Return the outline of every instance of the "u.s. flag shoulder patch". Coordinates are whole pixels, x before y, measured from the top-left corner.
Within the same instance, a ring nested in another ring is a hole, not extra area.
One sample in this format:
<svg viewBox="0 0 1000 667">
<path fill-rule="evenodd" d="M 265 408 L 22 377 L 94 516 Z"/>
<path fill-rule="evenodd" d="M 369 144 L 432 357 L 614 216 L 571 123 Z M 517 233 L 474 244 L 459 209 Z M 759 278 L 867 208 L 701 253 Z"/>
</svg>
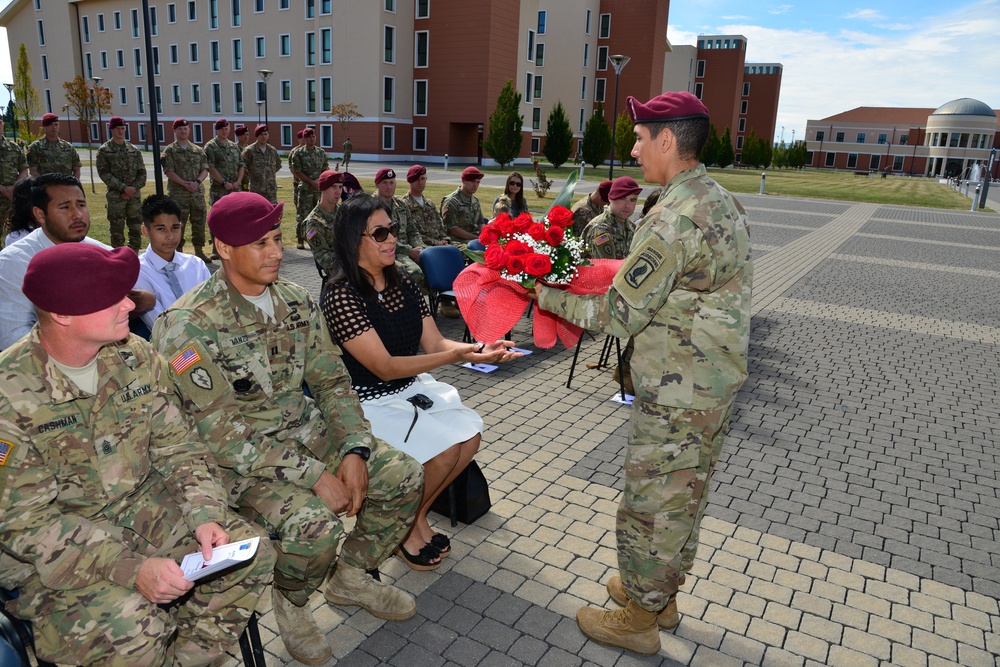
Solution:
<svg viewBox="0 0 1000 667">
<path fill-rule="evenodd" d="M 609 233 L 604 233 L 594 238 L 593 243 L 598 246 L 608 243 L 611 239 Z"/>
<path fill-rule="evenodd" d="M 170 362 L 171 367 L 173 368 L 176 374 L 180 375 L 190 367 L 201 360 L 201 358 L 194 346 L 189 346 L 176 355 Z"/>
<path fill-rule="evenodd" d="M 8 441 L 0 440 L 0 466 L 3 466 L 12 452 L 14 448 L 14 444 Z"/>
<path fill-rule="evenodd" d="M 306 235 L 306 240 L 311 240 L 318 232 L 319 231 L 315 228 L 310 228 Z"/>
</svg>

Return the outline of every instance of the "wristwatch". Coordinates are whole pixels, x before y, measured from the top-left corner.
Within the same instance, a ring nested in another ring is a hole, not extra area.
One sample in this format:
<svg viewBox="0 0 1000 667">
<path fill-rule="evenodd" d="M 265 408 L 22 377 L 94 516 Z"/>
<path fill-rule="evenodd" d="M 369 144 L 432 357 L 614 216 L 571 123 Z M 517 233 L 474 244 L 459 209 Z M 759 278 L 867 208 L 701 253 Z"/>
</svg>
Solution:
<svg viewBox="0 0 1000 667">
<path fill-rule="evenodd" d="M 371 448 L 363 446 L 359 446 L 351 449 L 346 452 L 345 456 L 353 454 L 358 455 L 362 460 L 367 462 L 369 460 L 371 453 Z"/>
</svg>

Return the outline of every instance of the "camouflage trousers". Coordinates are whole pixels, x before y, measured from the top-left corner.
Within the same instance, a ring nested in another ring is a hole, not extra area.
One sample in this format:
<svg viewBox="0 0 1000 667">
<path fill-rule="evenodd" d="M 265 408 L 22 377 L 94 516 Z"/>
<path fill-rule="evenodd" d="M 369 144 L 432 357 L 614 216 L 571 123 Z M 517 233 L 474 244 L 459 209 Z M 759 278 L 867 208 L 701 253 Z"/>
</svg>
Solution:
<svg viewBox="0 0 1000 667">
<path fill-rule="evenodd" d="M 225 189 L 224 186 L 213 181 L 209 191 L 209 207 L 214 206 L 217 201 L 226 195 L 237 190 L 231 191 Z"/>
<path fill-rule="evenodd" d="M 296 606 L 305 606 L 312 592 L 319 588 L 327 574 L 342 540 L 341 559 L 349 565 L 366 570 L 376 568 L 389 557 L 408 531 L 419 505 L 423 484 L 422 467 L 412 458 L 377 439 L 368 464 L 369 485 L 367 497 L 350 534 L 345 537 L 343 521 L 313 491 L 284 482 L 270 480 L 257 483 L 240 497 L 241 512 L 280 538 L 275 543 L 278 553 L 274 574 L 274 585 Z"/>
<path fill-rule="evenodd" d="M 421 267 L 418 263 L 408 256 L 397 253 L 396 258 L 396 264 L 399 269 L 406 272 L 422 289 L 426 289 L 426 281 Z"/>
<path fill-rule="evenodd" d="M 679 409 L 636 400 L 631 414 L 624 466 L 625 488 L 617 514 L 616 527 L 620 576 L 630 597 L 646 610 L 660 612 L 678 588 L 678 579 L 691 569 L 698 546 L 700 527 L 706 505 L 708 485 L 720 454 L 732 410 L 732 405 L 704 411 Z"/>
<path fill-rule="evenodd" d="M 40 658 L 62 664 L 108 667 L 145 667 L 205 665 L 220 656 L 237 641 L 266 586 L 271 582 L 275 556 L 267 534 L 234 514 L 228 513 L 223 526 L 233 542 L 260 535 L 261 539 L 255 558 L 244 566 L 230 569 L 196 584 L 191 591 L 169 605 L 154 605 L 133 587 L 124 587 L 106 580 L 80 589 L 56 590 L 45 588 L 35 574 L 20 586 L 21 595 L 7 607 L 16 615 L 32 621 L 37 654 Z M 148 554 L 180 561 L 185 555 L 198 551 L 199 547 L 191 531 L 182 519 L 165 526 L 163 545 Z M 129 543 L 130 534 L 126 533 L 125 542 Z"/>
<path fill-rule="evenodd" d="M 250 192 L 251 191 L 261 195 L 273 204 L 278 204 L 277 195 L 277 188 L 276 184 L 254 189 L 247 186 Z"/>
<path fill-rule="evenodd" d="M 121 192 L 109 190 L 106 195 L 108 220 L 110 224 L 110 242 L 113 247 L 120 247 L 126 244 L 125 235 L 126 225 L 128 230 L 128 245 L 134 250 L 138 251 L 142 242 L 141 227 L 142 222 L 140 213 L 141 197 L 138 192 L 131 200 L 121 200 Z"/>
<path fill-rule="evenodd" d="M 0 195 L 0 245 L 6 236 L 11 230 L 10 220 L 9 219 L 13 201 L 4 196 Z"/>
<path fill-rule="evenodd" d="M 303 243 L 305 236 L 305 220 L 319 201 L 320 197 L 320 192 L 311 188 L 308 184 L 302 183 L 296 196 L 296 239 L 298 243 Z"/>
<path fill-rule="evenodd" d="M 188 221 L 190 221 L 192 244 L 196 250 L 201 250 L 205 244 L 206 238 L 205 233 L 206 229 L 207 211 L 204 192 L 202 188 L 195 192 L 190 192 L 182 188 L 178 190 L 172 188 L 167 192 L 178 204 L 181 210 L 180 221 L 182 225 L 181 240 L 177 249 L 182 251 L 186 240 L 186 230 Z"/>
</svg>

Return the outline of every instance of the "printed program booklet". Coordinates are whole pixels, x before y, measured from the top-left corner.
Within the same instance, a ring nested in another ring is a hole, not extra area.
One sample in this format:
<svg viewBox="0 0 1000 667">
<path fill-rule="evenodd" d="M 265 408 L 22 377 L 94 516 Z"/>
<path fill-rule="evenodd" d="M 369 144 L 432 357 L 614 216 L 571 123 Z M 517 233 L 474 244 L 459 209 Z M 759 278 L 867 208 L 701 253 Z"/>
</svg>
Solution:
<svg viewBox="0 0 1000 667">
<path fill-rule="evenodd" d="M 259 542 L 260 537 L 254 537 L 249 539 L 220 546 L 213 549 L 211 561 L 206 561 L 200 551 L 184 557 L 180 566 L 186 580 L 193 581 L 251 559 L 255 555 Z"/>
</svg>

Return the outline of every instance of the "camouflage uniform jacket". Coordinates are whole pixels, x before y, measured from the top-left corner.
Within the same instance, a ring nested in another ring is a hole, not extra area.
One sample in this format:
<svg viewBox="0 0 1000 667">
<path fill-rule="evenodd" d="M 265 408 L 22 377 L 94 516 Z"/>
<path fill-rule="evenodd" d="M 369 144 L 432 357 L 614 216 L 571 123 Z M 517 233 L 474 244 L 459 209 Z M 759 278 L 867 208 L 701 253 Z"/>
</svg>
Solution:
<svg viewBox="0 0 1000 667">
<path fill-rule="evenodd" d="M 408 216 L 404 204 L 400 198 L 395 196 L 386 202 L 390 209 L 390 219 L 392 223 L 399 224 L 400 228 L 399 235 L 397 239 L 396 252 L 397 258 L 406 257 L 413 246 L 409 242 L 409 231 L 407 227 Z"/>
<path fill-rule="evenodd" d="M 0 137 L 0 185 L 9 186 L 15 184 L 20 172 L 28 168 L 25 154 L 23 149 L 16 142 L 9 140 L 4 137 Z"/>
<path fill-rule="evenodd" d="M 223 522 L 227 513 L 225 493 L 206 461 L 210 457 L 176 395 L 167 364 L 146 342 L 133 335 L 123 343 L 104 346 L 97 355 L 98 390 L 95 396 L 82 391 L 56 367 L 41 346 L 38 328 L 0 355 L 0 458 L 0 540 L 5 552 L 0 565 L 0 584 L 13 588 L 28 575 L 37 574 L 43 586 L 54 589 L 77 589 L 106 580 L 131 588 L 144 558 L 142 545 L 152 543 L 152 525 L 183 520 L 191 530 L 208 521 Z M 135 498 L 159 489 L 176 504 L 135 503 Z"/>
<path fill-rule="evenodd" d="M 293 192 L 298 190 L 301 184 L 300 180 L 295 176 L 294 172 L 291 167 L 294 157 L 297 153 L 302 148 L 302 144 L 294 147 L 288 152 L 286 157 L 289 168 L 292 172 L 293 182 Z"/>
<path fill-rule="evenodd" d="M 245 166 L 240 149 L 236 143 L 228 140 L 222 142 L 217 136 L 205 144 L 204 151 L 209 167 L 214 168 L 227 182 L 239 184 L 237 178 L 239 170 Z M 212 187 L 218 189 L 223 189 L 223 184 L 215 182 L 213 178 Z"/>
<path fill-rule="evenodd" d="M 305 230 L 305 237 L 313 253 L 315 262 L 328 273 L 333 271 L 334 261 L 334 221 L 337 209 L 329 213 L 319 202 L 317 204 L 304 220 Z"/>
<path fill-rule="evenodd" d="M 81 166 L 80 158 L 75 148 L 68 142 L 60 138 L 53 142 L 48 141 L 44 136 L 29 145 L 26 157 L 29 166 L 37 169 L 39 174 L 54 173 L 73 174 L 74 169 Z"/>
<path fill-rule="evenodd" d="M 300 172 L 314 180 L 318 179 L 322 172 L 329 169 L 329 161 L 325 152 L 322 149 L 315 147 L 309 148 L 303 147 L 296 152 L 289 160 L 289 165 L 294 173 Z M 303 183 L 299 186 L 309 188 L 308 184 Z"/>
<path fill-rule="evenodd" d="M 111 194 L 119 195 L 129 186 L 141 189 L 145 184 L 147 175 L 141 152 L 127 140 L 120 145 L 116 144 L 113 140 L 109 140 L 98 149 L 96 161 L 99 177 L 108 187 Z"/>
<path fill-rule="evenodd" d="M 585 228 L 581 238 L 585 244 L 584 249 L 587 257 L 595 259 L 624 259 L 628 254 L 635 230 L 635 226 L 627 219 L 623 222 L 615 219 L 608 205 L 603 213 L 592 219 Z"/>
<path fill-rule="evenodd" d="M 187 146 L 183 147 L 175 141 L 164 148 L 162 155 L 162 167 L 164 172 L 173 171 L 182 179 L 188 181 L 197 181 L 201 172 L 208 169 L 208 162 L 203 150 L 195 144 L 189 142 Z M 176 194 L 185 194 L 189 191 L 181 185 L 168 180 L 168 193 L 172 196 Z M 204 184 L 199 185 L 199 191 L 203 192 Z"/>
<path fill-rule="evenodd" d="M 538 307 L 554 312 L 587 329 L 600 330 L 622 338 L 634 335 L 635 349 L 631 362 L 637 399 L 661 405 L 700 411 L 730 404 L 747 376 L 752 270 L 751 252 L 746 212 L 739 201 L 708 177 L 703 164 L 676 174 L 636 232 L 632 248 L 606 295 L 571 295 L 561 289 L 542 288 Z"/>
<path fill-rule="evenodd" d="M 223 471 L 222 478 L 233 503 L 260 478 L 286 481 L 307 489 L 314 485 L 325 468 L 334 474 L 344 453 L 357 446 L 374 447 L 374 441 L 337 346 L 332 342 L 321 312 L 306 290 L 281 278 L 266 288 L 273 300 L 275 320 L 271 320 L 230 285 L 223 267 L 206 281 L 185 294 L 157 318 L 152 337 L 153 343 L 169 362 L 186 411 L 194 417 L 203 440 L 208 443 Z M 305 448 L 315 456 L 305 456 L 289 441 Z M 314 399 L 303 395 L 303 384 L 308 387 Z"/>
<path fill-rule="evenodd" d="M 401 228 L 401 237 L 406 237 L 406 242 L 411 248 L 420 246 L 425 247 L 437 245 L 450 240 L 436 207 L 429 198 L 423 196 L 423 204 L 419 203 L 415 197 L 408 193 L 401 200 L 402 208 L 400 212 Z"/>
<path fill-rule="evenodd" d="M 588 193 L 588 195 L 574 204 L 571 209 L 574 221 L 573 226 L 573 233 L 578 238 L 582 238 L 583 233 L 588 223 L 595 217 L 602 213 L 602 206 L 593 204 L 591 197 Z"/>
<path fill-rule="evenodd" d="M 459 188 L 444 198 L 441 207 L 441 215 L 445 230 L 450 231 L 453 227 L 458 227 L 472 234 L 478 236 L 483 223 L 482 211 L 478 198 L 474 195 L 467 195 Z"/>
<path fill-rule="evenodd" d="M 242 156 L 249 180 L 249 190 L 267 197 L 267 193 L 276 193 L 276 173 L 281 167 L 281 157 L 273 146 L 266 144 L 263 151 L 258 147 L 256 141 L 243 151 Z"/>
</svg>

